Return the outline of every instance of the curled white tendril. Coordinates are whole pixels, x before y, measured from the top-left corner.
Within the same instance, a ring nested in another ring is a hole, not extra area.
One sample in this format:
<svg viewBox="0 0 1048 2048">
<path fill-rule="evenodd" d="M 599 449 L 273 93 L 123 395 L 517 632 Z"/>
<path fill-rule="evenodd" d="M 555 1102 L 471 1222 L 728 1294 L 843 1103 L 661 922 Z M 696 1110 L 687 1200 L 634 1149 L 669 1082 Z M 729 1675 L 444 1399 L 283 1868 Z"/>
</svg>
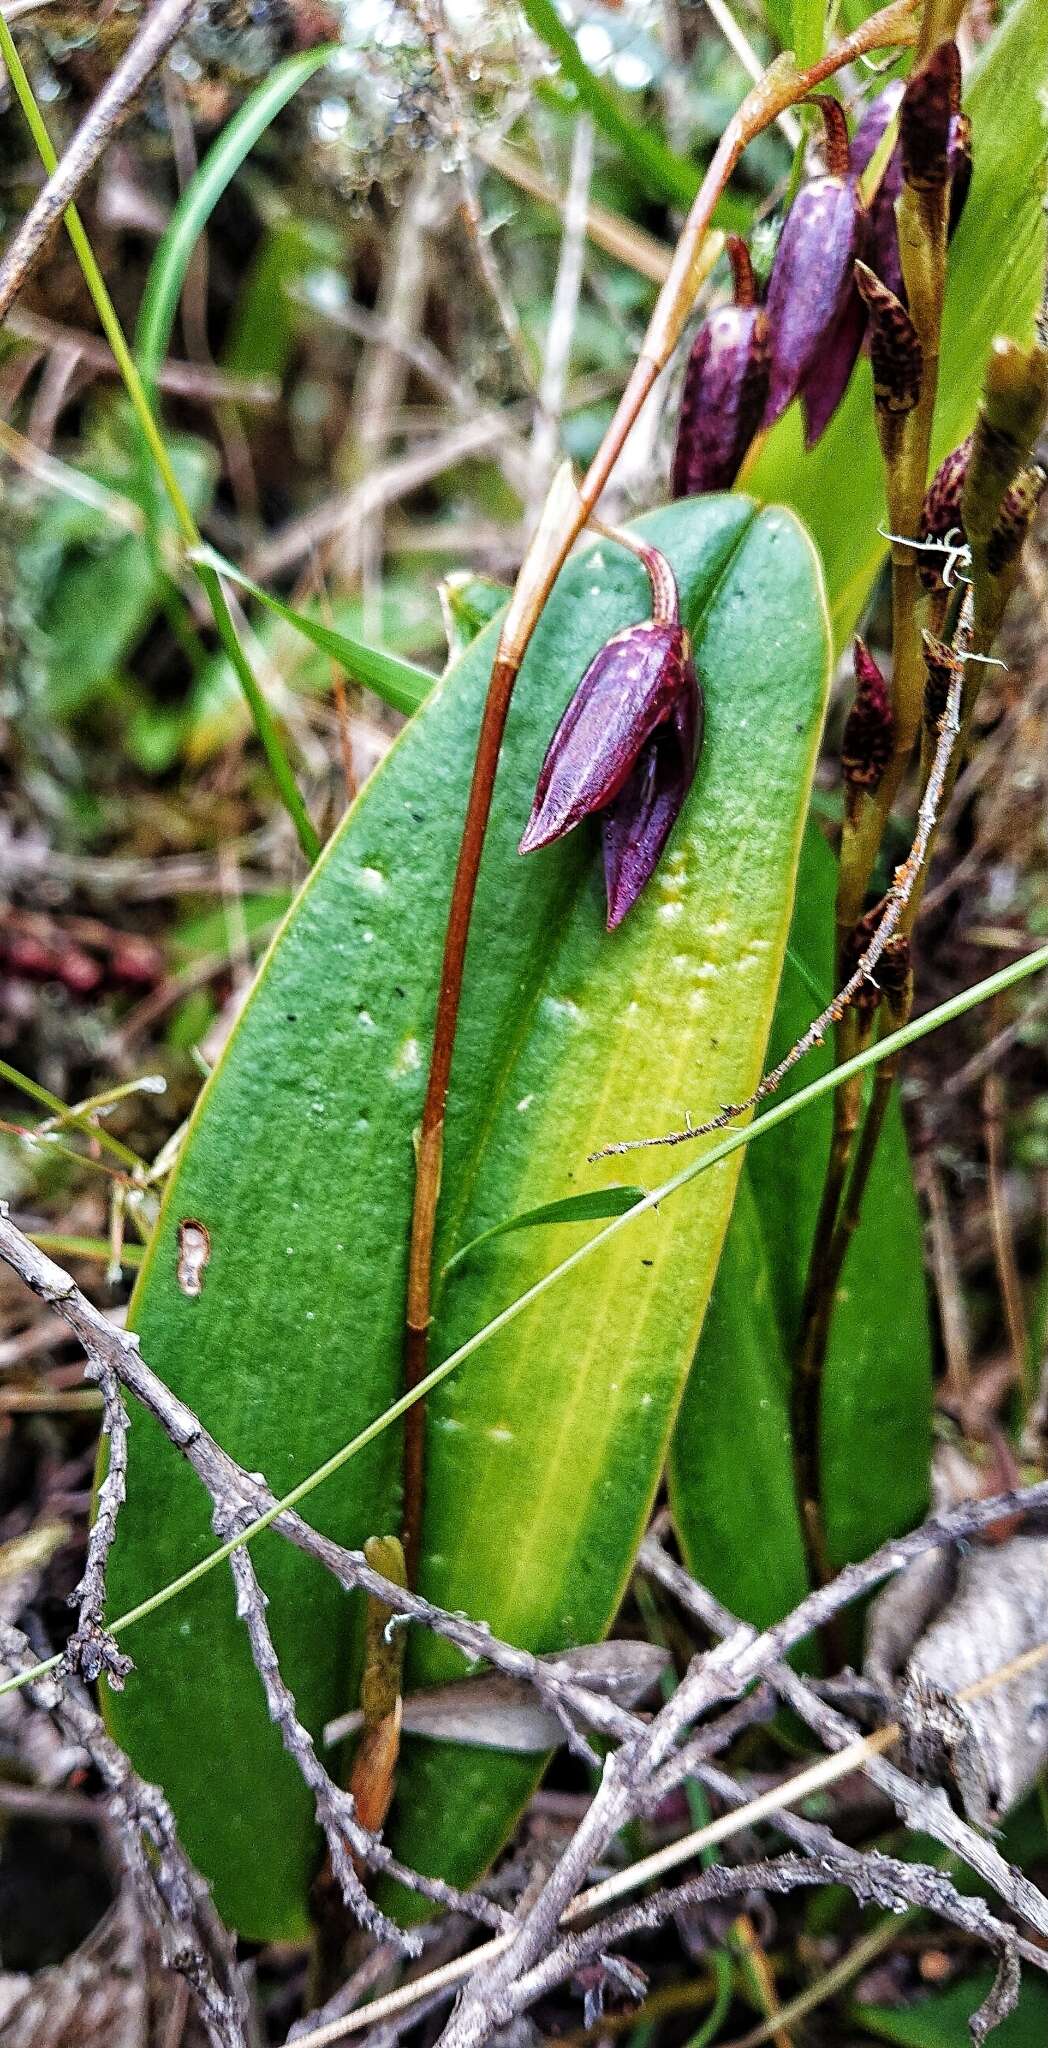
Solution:
<svg viewBox="0 0 1048 2048">
<path fill-rule="evenodd" d="M 942 572 L 943 583 L 948 588 L 954 588 L 959 583 L 970 584 L 971 578 L 962 572 L 971 565 L 971 551 L 959 527 L 954 526 L 940 539 L 920 539 L 893 533 L 879 526 L 878 533 L 886 540 L 910 547 L 918 551 L 939 553 L 946 557 Z"/>
</svg>

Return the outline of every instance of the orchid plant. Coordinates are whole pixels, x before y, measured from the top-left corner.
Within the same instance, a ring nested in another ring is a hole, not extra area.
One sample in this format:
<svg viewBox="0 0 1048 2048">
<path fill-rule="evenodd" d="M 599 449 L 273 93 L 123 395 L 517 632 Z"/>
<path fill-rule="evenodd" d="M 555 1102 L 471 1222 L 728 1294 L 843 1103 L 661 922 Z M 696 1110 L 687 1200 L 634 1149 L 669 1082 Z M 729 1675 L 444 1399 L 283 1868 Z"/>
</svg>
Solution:
<svg viewBox="0 0 1048 2048">
<path fill-rule="evenodd" d="M 687 1143 L 728 1104 L 753 1104 L 769 1050 L 777 1060 L 862 961 L 884 918 L 883 859 L 912 775 L 920 803 L 940 754 L 948 794 L 954 711 L 966 744 L 977 690 L 1044 478 L 1032 457 L 1048 399 L 1048 337 L 1032 325 L 1043 274 L 1043 223 L 980 87 L 988 72 L 1030 130 L 1039 118 L 1025 36 L 1047 37 L 1038 0 L 1018 0 L 976 78 L 968 120 L 949 0 L 895 0 L 805 67 L 778 59 L 732 120 L 707 169 L 618 409 L 582 484 L 561 470 L 507 606 L 462 649 L 351 809 L 279 933 L 180 1155 L 132 1308 L 145 1352 L 237 1456 L 281 1494 L 324 1482 L 322 1524 L 350 1546 L 377 1541 L 428 1597 L 537 1652 L 595 1641 L 611 1626 L 663 1473 L 684 1555 L 735 1611 L 759 1621 L 922 1512 L 928 1478 L 931 1350 L 917 1216 L 889 1057 L 867 1098 L 852 1073 L 816 1140 L 769 1136 L 740 1180 L 741 1149 L 655 1195 L 622 1183 L 605 1145 L 639 1136 Z M 184 1601 L 151 1615 L 111 1723 L 143 1769 L 162 1780 L 223 1910 L 252 1938 L 295 1936 L 307 1928 L 318 1841 L 310 1799 L 268 1720 L 230 1602 L 202 1569 Z M 468 1884 L 492 1863 L 543 1768 L 542 1756 L 401 1734 L 400 1695 L 462 1677 L 458 1654 L 416 1631 L 398 1649 L 298 1555 L 263 1538 L 258 1563 L 298 1715 L 316 1731 L 361 1696 L 366 1733 L 351 1769 L 357 1809 L 385 1822 L 398 1857 L 433 1876 Z M 684 369 L 667 502 L 631 526 L 601 526 L 597 500 L 724 247 L 711 216 L 746 144 L 794 104 L 818 109 L 825 157 L 786 208 L 764 297 L 744 237 L 728 240 L 733 296 L 702 314 Z M 136 1443 L 110 1580 L 118 1611 L 210 1549 L 205 1508 L 156 1432 Z M 834 858 L 809 813 L 835 644 L 852 631 L 882 559 L 880 475 L 891 539 L 891 646 L 853 637 L 854 692 L 839 749 L 843 796 Z M 921 965 L 914 927 L 923 869 L 870 976 L 836 1013 L 837 1056 L 858 1054 L 908 1018 Z M 964 213 L 956 259 L 962 289 L 1024 223 L 1022 278 L 1011 272 L 1010 338 L 992 346 L 999 308 L 946 306 L 947 249 Z M 850 112 L 831 87 L 871 50 L 912 54 L 910 69 Z M 208 1235 L 207 1272 L 192 1293 L 179 1283 L 179 1231 L 189 1218 Z M 837 484 L 846 469 L 866 495 L 844 519 Z M 968 366 L 938 371 L 964 321 Z M 886 1274 L 901 1306 L 885 1330 Z M 419 677 L 397 675 L 402 707 Z"/>
</svg>

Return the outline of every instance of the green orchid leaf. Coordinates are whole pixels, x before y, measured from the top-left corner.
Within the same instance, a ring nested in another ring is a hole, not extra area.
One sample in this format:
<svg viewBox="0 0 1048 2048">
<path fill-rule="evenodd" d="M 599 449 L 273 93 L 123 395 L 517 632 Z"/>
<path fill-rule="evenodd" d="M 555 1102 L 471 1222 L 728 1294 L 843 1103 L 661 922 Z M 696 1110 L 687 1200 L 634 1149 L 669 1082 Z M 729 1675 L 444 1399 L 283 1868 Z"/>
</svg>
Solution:
<svg viewBox="0 0 1048 2048">
<path fill-rule="evenodd" d="M 555 1202 L 545 1203 L 493 1226 L 457 1249 L 447 1262 L 444 1271 L 449 1273 L 495 1239 L 516 1231 L 554 1223 L 564 1224 L 605 1219 L 624 1214 L 641 1198 L 646 1191 L 636 1186 L 620 1185 L 569 1196 Z"/>
<path fill-rule="evenodd" d="M 807 1591 L 805 1554 L 794 1483 L 790 1422 L 791 1365 L 832 1126 L 832 1105 L 824 1099 L 797 1115 L 749 1151 L 696 1360 L 677 1423 L 670 1459 L 671 1505 L 688 1566 L 732 1609 L 760 1627 L 784 1615 Z M 889 1110 L 856 1234 L 841 1273 L 825 1372 L 821 1450 L 827 1544 L 833 1566 L 864 1556 L 925 1512 L 930 1450 L 932 1359 L 920 1220 L 912 1185 L 900 1108 L 896 1099 Z M 769 1064 L 782 1057 L 808 1025 L 831 981 L 836 863 L 816 827 L 808 825 L 788 951 L 769 1049 Z M 831 1047 L 811 1053 L 783 1087 L 787 1096 L 833 1064 Z"/>
<path fill-rule="evenodd" d="M 1048 10 L 1041 0 L 1017 0 L 966 80 L 964 100 L 972 119 L 973 181 L 964 214 L 951 248 L 933 448 L 935 462 L 964 438 L 973 424 L 991 342 L 998 332 L 1029 342 L 1043 284 L 1045 261 L 1045 186 L 1048 139 L 1042 84 L 1048 72 Z M 856 625 L 886 551 L 883 470 L 875 428 L 869 362 L 861 360 L 845 400 L 814 451 L 804 453 L 800 407 L 794 404 L 769 436 L 743 482 L 762 499 L 789 503 L 807 524 L 822 554 L 837 647 L 845 644 Z"/>
<path fill-rule="evenodd" d="M 449 1103 L 435 1270 L 502 1219 L 618 1184 L 613 1162 L 586 1164 L 605 1139 L 677 1126 L 684 1114 L 748 1092 L 759 1077 L 779 979 L 826 688 L 828 636 L 816 556 L 793 516 L 732 495 L 669 506 L 640 525 L 673 562 L 707 697 L 706 743 L 694 785 L 654 884 L 617 933 L 607 934 L 596 830 L 589 826 L 524 861 L 516 850 L 551 730 L 598 647 L 651 603 L 641 564 L 606 540 L 573 558 L 559 580 L 526 657 L 506 732 L 473 921 Z M 132 1304 L 144 1353 L 236 1457 L 282 1492 L 387 1408 L 401 1389 L 405 1273 L 414 1158 L 451 881 L 497 628 L 493 623 L 438 683 L 347 816 L 283 924 L 192 1122 Z M 696 1344 L 734 1193 L 736 1169 L 729 1159 L 682 1190 L 672 1212 L 651 1213 L 494 1336 L 430 1397 L 421 1589 L 443 1605 L 484 1616 L 501 1636 L 544 1652 L 601 1639 L 613 1619 L 659 1478 L 671 1423 Z M 302 1935 L 319 1845 L 309 1797 L 270 1724 L 226 1575 L 215 1572 L 139 1623 L 136 1672 L 107 1708 L 115 1734 L 171 1795 L 187 1846 L 211 1879 L 221 1911 L 252 1938 Z M 458 1882 L 474 1881 L 504 1842 L 542 1767 L 535 1759 L 408 1740 L 387 1835 L 405 1861 Z M 327 1575 L 271 1534 L 254 1548 L 284 1673 L 312 1730 L 351 1706 L 361 1614 Z M 109 1589 L 114 1614 L 159 1588 L 214 1544 L 201 1488 L 148 1418 L 139 1415 Z M 436 1364 L 558 1260 L 562 1224 L 508 1233 L 439 1280 L 430 1348 Z M 326 1483 L 310 1505 L 325 1532 L 352 1546 L 399 1524 L 399 1437 L 390 1427 Z M 462 1676 L 461 1658 L 419 1632 L 408 1645 L 408 1690 Z M 211 1247 L 198 1294 L 178 1286 L 179 1226 L 203 1223 Z"/>
</svg>

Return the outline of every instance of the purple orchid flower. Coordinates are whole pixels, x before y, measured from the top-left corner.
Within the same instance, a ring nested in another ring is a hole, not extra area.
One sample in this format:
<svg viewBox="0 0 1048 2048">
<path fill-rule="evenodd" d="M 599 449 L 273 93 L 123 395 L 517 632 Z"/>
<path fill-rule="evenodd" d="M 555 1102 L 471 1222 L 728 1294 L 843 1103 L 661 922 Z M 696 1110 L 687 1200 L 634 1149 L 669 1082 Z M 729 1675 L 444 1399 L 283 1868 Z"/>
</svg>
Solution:
<svg viewBox="0 0 1048 2048">
<path fill-rule="evenodd" d="M 726 243 L 734 274 L 734 303 L 716 309 L 703 321 L 693 343 L 683 386 L 671 481 L 671 495 L 676 498 L 731 488 L 759 424 L 767 395 L 770 367 L 769 327 L 766 313 L 757 305 L 752 266 L 745 242 L 731 235 Z"/>
<path fill-rule="evenodd" d="M 941 123 L 943 105 L 953 106 L 948 120 L 946 155 L 950 185 L 948 233 L 951 237 L 961 217 L 971 180 L 970 120 L 954 105 L 960 86 L 954 57 L 948 53 L 938 58 L 934 93 L 929 91 L 918 73 L 913 94 L 902 79 L 891 82 L 870 104 L 850 144 L 849 173 L 857 182 L 868 167 L 889 126 L 907 102 L 907 121 L 911 136 L 916 136 L 922 120 Z M 819 346 L 799 393 L 805 418 L 805 440 L 809 449 L 818 441 L 843 398 L 868 330 L 867 310 L 858 291 L 850 290 Z M 904 183 L 903 145 L 899 141 L 891 153 L 879 185 L 862 220 L 859 256 L 904 309 L 908 305 L 900 255 L 895 207 Z M 916 114 L 910 103 L 916 98 Z"/>
<path fill-rule="evenodd" d="M 703 702 L 687 630 L 680 624 L 677 588 L 666 560 L 651 549 L 655 616 L 616 633 L 596 654 L 556 728 L 540 771 L 533 806 L 518 849 L 524 855 L 563 837 L 589 815 L 601 816 L 608 930 L 620 924 L 651 878 L 692 782 L 702 738 Z"/>
<path fill-rule="evenodd" d="M 814 374 L 822 374 L 824 351 L 855 293 L 854 261 L 863 251 L 864 214 L 859 198 L 857 177 L 851 172 L 847 123 L 841 103 L 828 96 L 817 96 L 826 131 L 827 173 L 804 185 L 789 213 L 777 249 L 768 290 L 767 309 L 771 332 L 772 366 L 763 424 L 772 425 Z"/>
</svg>

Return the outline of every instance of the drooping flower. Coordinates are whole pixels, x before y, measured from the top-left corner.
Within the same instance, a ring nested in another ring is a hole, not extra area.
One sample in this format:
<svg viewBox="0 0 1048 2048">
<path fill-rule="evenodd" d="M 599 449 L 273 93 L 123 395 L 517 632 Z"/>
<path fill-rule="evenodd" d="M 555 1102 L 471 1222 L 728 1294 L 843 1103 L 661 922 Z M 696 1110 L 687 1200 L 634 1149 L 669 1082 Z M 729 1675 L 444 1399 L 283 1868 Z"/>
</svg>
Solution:
<svg viewBox="0 0 1048 2048">
<path fill-rule="evenodd" d="M 826 348 L 854 292 L 854 261 L 862 252 L 864 214 L 859 198 L 857 177 L 851 171 L 847 125 L 842 106 L 829 96 L 817 97 L 826 128 L 827 173 L 804 185 L 788 214 L 777 249 L 768 290 L 767 311 L 771 333 L 772 367 L 763 424 L 773 424 L 812 375 L 820 373 Z"/>
<path fill-rule="evenodd" d="M 602 824 L 602 843 L 609 931 L 621 923 L 653 873 L 691 785 L 701 744 L 703 717 L 703 698 L 692 668 L 695 687 L 684 687 L 665 722 L 657 728 L 641 751 L 629 779 L 604 813 Z"/>
<path fill-rule="evenodd" d="M 677 498 L 730 488 L 759 424 L 766 399 L 770 368 L 768 315 L 756 303 L 752 265 L 744 241 L 731 235 L 726 241 L 734 275 L 734 302 L 709 313 L 695 336 L 684 381 L 671 478 L 671 495 Z"/>
<path fill-rule="evenodd" d="M 680 623 L 677 588 L 665 559 L 650 550 L 659 567 L 653 577 L 653 617 L 616 633 L 596 654 L 554 732 L 539 775 L 534 801 L 518 850 L 525 855 L 564 836 L 589 815 L 601 816 L 608 929 L 620 924 L 652 875 L 693 779 L 702 737 L 703 703 L 687 631 Z"/>
<path fill-rule="evenodd" d="M 905 304 L 906 294 L 901 269 L 895 207 L 902 185 L 902 161 L 900 147 L 896 141 L 868 210 L 865 261 L 886 286 Z M 891 122 L 898 113 L 905 86 L 903 79 L 891 82 L 871 103 L 855 133 L 851 148 L 851 168 L 859 177 L 866 171 Z"/>
<path fill-rule="evenodd" d="M 805 424 L 805 446 L 810 449 L 817 443 L 842 401 L 861 350 L 867 327 L 867 310 L 859 291 L 853 283 L 836 321 L 827 336 L 799 393 Z"/>
<path fill-rule="evenodd" d="M 817 442 L 842 400 L 868 329 L 866 308 L 857 290 L 850 292 L 816 354 L 800 392 L 808 448 Z M 862 220 L 860 253 L 863 261 L 905 309 L 908 303 L 900 256 L 896 206 L 903 184 L 902 144 L 897 141 Z M 898 116 L 906 88 L 902 79 L 891 82 L 869 106 L 850 144 L 849 171 L 857 182 L 866 171 L 891 122 Z M 950 116 L 947 151 L 950 186 L 948 233 L 951 237 L 960 219 L 971 180 L 970 120 L 959 109 Z"/>
</svg>

